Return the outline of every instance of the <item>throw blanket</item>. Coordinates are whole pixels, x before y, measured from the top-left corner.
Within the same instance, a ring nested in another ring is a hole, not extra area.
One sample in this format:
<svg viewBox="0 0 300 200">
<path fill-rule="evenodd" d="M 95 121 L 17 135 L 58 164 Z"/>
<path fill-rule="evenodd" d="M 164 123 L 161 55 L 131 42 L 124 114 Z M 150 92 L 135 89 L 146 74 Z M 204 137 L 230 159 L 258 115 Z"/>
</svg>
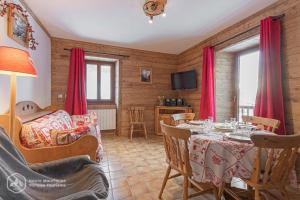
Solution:
<svg viewBox="0 0 300 200">
<path fill-rule="evenodd" d="M 26 161 L 20 153 L 14 146 L 1 128 L 0 129 L 0 199 L 25 200 L 31 199 L 50 200 L 54 199 L 65 200 L 79 200 L 88 199 L 90 200 L 103 199 L 107 198 L 109 185 L 104 173 L 98 164 L 90 160 L 85 156 L 73 157 L 56 161 L 40 164 L 36 164 L 31 166 L 27 165 Z"/>
</svg>

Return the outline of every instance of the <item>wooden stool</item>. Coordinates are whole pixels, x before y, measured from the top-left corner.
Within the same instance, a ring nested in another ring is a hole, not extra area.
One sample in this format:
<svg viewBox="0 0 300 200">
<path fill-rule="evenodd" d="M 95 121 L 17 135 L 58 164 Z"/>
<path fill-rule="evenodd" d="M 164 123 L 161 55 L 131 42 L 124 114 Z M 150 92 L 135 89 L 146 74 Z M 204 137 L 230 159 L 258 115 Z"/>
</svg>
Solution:
<svg viewBox="0 0 300 200">
<path fill-rule="evenodd" d="M 147 140 L 147 133 L 146 124 L 144 120 L 144 112 L 145 108 L 143 107 L 131 107 L 129 108 L 130 126 L 130 138 L 132 142 L 133 131 L 144 131 L 145 137 Z M 144 129 L 135 129 L 136 126 L 140 126 Z"/>
</svg>

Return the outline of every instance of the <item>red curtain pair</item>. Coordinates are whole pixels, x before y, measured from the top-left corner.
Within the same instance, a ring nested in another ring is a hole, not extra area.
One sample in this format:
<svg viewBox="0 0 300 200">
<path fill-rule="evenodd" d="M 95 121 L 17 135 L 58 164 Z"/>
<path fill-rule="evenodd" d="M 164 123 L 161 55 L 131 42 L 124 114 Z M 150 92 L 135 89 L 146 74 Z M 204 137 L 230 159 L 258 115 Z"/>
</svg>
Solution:
<svg viewBox="0 0 300 200">
<path fill-rule="evenodd" d="M 86 91 L 86 85 L 85 87 L 86 81 L 85 62 L 84 53 L 83 49 L 79 48 L 73 48 L 71 51 L 70 61 L 69 72 L 68 87 L 67 92 L 67 96 L 65 104 L 65 110 L 71 115 L 82 115 L 87 113 Z"/>
<path fill-rule="evenodd" d="M 216 117 L 215 108 L 215 93 L 214 88 L 215 90 L 214 81 L 214 48 L 212 47 L 205 47 L 203 50 L 203 55 L 202 76 L 202 87 L 201 94 L 200 107 L 200 111 L 199 118 L 202 119 L 207 119 L 211 116 L 215 122 Z"/>
<path fill-rule="evenodd" d="M 284 107 L 283 95 L 282 88 L 282 76 L 281 53 L 281 23 L 279 18 L 269 17 L 261 21 L 260 40 L 260 58 L 259 79 L 258 88 L 255 107 L 254 111 L 254 115 L 257 116 L 276 119 L 280 121 L 280 126 L 277 130 L 276 133 L 284 135 L 286 132 L 285 122 Z"/>
<path fill-rule="evenodd" d="M 269 118 L 278 119 L 281 123 L 276 132 L 279 134 L 286 134 L 284 107 L 282 87 L 282 76 L 281 53 L 281 24 L 279 18 L 269 17 L 261 21 L 260 42 L 260 58 L 259 81 L 256 102 L 254 111 L 254 115 Z M 215 111 L 214 79 L 214 47 L 205 47 L 203 50 L 202 85 L 199 119 L 206 119 L 209 117 L 213 117 L 214 121 L 216 116 Z"/>
</svg>

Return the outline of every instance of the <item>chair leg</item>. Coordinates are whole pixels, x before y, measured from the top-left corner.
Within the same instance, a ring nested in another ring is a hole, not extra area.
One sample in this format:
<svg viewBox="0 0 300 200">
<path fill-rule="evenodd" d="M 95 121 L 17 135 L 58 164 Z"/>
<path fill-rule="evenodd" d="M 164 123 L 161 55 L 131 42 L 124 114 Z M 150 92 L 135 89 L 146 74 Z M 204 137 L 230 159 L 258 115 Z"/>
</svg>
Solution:
<svg viewBox="0 0 300 200">
<path fill-rule="evenodd" d="M 289 200 L 289 195 L 286 189 L 287 188 L 282 188 L 281 192 L 283 196 L 283 199 L 285 200 Z"/>
<path fill-rule="evenodd" d="M 224 192 L 225 183 L 222 183 L 221 186 L 220 185 L 218 189 L 216 189 L 217 191 L 217 200 L 221 200 Z"/>
<path fill-rule="evenodd" d="M 184 176 L 183 192 L 183 200 L 188 200 L 188 189 L 189 183 L 188 185 L 189 179 L 188 181 L 188 176 Z"/>
<path fill-rule="evenodd" d="M 193 188 L 193 183 L 192 185 L 191 181 L 188 181 L 188 186 L 189 188 Z M 189 177 L 190 180 L 192 177 Z"/>
<path fill-rule="evenodd" d="M 260 191 L 259 190 L 255 188 L 255 200 L 261 200 L 260 193 Z"/>
<path fill-rule="evenodd" d="M 134 129 L 133 125 L 134 126 L 132 123 L 130 130 L 130 139 L 132 142 L 133 132 L 133 127 Z"/>
<path fill-rule="evenodd" d="M 216 200 L 219 200 L 220 198 L 218 194 L 218 190 L 217 187 L 214 187 L 213 192 Z"/>
<path fill-rule="evenodd" d="M 171 171 L 171 167 L 169 166 L 168 166 L 164 179 L 162 185 L 159 195 L 159 199 L 163 198 L 162 197 L 163 192 L 165 188 L 167 182 Z"/>
<path fill-rule="evenodd" d="M 144 123 L 143 125 L 145 137 L 147 139 L 148 138 L 146 126 Z"/>
</svg>

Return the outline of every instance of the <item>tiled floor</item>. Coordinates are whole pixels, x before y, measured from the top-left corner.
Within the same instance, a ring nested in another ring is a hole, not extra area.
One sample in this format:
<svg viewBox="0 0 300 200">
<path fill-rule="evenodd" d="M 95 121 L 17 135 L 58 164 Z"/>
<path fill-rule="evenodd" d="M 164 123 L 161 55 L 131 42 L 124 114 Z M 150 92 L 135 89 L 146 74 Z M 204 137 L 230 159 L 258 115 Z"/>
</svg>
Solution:
<svg viewBox="0 0 300 200">
<path fill-rule="evenodd" d="M 109 200 L 157 200 L 167 165 L 165 163 L 165 154 L 162 139 L 162 137 L 152 136 L 147 140 L 143 138 L 134 138 L 132 142 L 127 138 L 115 136 L 108 134 L 103 134 L 103 142 L 105 153 L 104 159 L 101 164 L 110 182 L 110 191 Z M 182 199 L 182 178 L 180 177 L 168 181 L 166 188 L 164 192 L 163 199 L 170 200 Z M 192 199 L 207 200 L 213 199 L 212 194 L 207 194 L 201 197 L 194 198 Z"/>
<path fill-rule="evenodd" d="M 158 196 L 166 169 L 167 166 L 165 162 L 165 154 L 162 139 L 162 137 L 156 136 L 152 136 L 147 140 L 141 137 L 137 138 L 134 138 L 132 142 L 127 138 L 123 137 L 114 136 L 111 134 L 102 134 L 102 136 L 105 153 L 104 160 L 100 163 L 110 182 L 110 191 L 108 200 L 157 200 Z M 163 199 L 172 200 L 182 199 L 182 176 L 168 181 L 166 188 L 164 192 Z M 213 200 L 214 198 L 212 194 L 207 194 L 200 197 L 192 198 L 192 200 Z M 300 190 L 294 190 L 290 195 L 290 199 L 300 199 Z M 239 187 L 241 183 L 235 181 L 235 185 Z M 189 189 L 190 194 L 194 192 L 192 189 Z"/>
</svg>

